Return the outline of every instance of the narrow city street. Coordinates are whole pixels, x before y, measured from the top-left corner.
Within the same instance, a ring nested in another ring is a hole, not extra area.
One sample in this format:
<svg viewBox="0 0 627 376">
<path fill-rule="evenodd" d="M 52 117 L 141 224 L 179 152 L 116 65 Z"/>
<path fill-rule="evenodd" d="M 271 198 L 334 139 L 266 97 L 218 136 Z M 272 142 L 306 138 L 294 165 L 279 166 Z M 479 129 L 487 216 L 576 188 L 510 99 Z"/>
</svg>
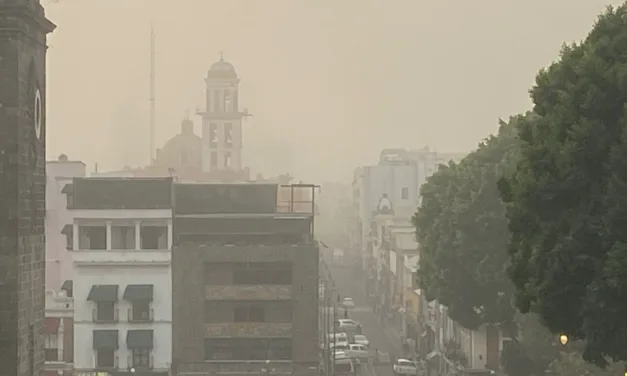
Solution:
<svg viewBox="0 0 627 376">
<path fill-rule="evenodd" d="M 355 302 L 355 307 L 348 310 L 349 318 L 355 320 L 361 324 L 364 335 L 369 339 L 371 348 L 390 355 L 394 358 L 399 356 L 402 352 L 401 345 L 401 340 L 398 333 L 401 328 L 398 328 L 394 331 L 391 326 L 386 320 L 383 325 L 380 316 L 374 312 L 372 308 L 368 303 L 364 288 L 364 281 L 362 276 L 349 265 L 343 264 L 338 264 L 331 262 L 331 255 L 325 248 L 324 256 L 330 271 L 342 298 L 347 297 L 353 298 Z M 390 364 L 375 365 L 369 368 L 367 373 L 373 373 L 377 376 L 393 376 L 392 365 Z M 344 309 L 338 309 L 338 318 L 343 318 L 344 313 Z"/>
</svg>

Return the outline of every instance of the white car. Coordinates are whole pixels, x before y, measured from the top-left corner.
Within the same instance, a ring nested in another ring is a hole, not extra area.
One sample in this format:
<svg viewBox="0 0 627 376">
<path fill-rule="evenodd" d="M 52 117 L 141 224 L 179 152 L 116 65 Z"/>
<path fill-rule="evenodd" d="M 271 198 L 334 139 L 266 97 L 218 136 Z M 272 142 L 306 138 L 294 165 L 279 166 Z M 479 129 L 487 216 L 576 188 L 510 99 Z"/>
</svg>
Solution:
<svg viewBox="0 0 627 376">
<path fill-rule="evenodd" d="M 352 298 L 348 297 L 345 297 L 342 302 L 342 306 L 345 308 L 351 308 L 355 307 L 355 304 Z"/>
<path fill-rule="evenodd" d="M 359 323 L 353 320 L 349 319 L 340 319 L 335 321 L 335 324 L 337 329 L 347 331 L 345 330 L 352 331 L 357 330 L 357 328 L 361 326 L 360 325 Z"/>
<path fill-rule="evenodd" d="M 418 370 L 417 363 L 411 360 L 405 359 L 398 359 L 396 363 L 393 366 L 393 370 L 395 375 L 399 376 L 400 375 L 416 375 Z"/>
<path fill-rule="evenodd" d="M 369 358 L 369 353 L 368 348 L 363 345 L 357 344 L 350 344 L 349 346 L 349 350 L 345 350 L 345 351 L 351 358 L 355 358 L 363 360 Z"/>
<path fill-rule="evenodd" d="M 369 341 L 365 335 L 359 335 L 359 334 L 354 336 L 353 341 L 356 344 L 362 345 L 366 347 L 369 347 L 370 344 Z"/>
</svg>

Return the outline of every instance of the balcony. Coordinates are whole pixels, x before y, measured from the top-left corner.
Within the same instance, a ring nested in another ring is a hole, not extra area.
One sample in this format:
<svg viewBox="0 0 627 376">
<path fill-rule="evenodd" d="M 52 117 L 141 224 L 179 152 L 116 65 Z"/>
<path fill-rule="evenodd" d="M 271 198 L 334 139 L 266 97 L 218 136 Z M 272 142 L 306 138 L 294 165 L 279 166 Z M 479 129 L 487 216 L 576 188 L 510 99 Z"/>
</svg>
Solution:
<svg viewBox="0 0 627 376">
<path fill-rule="evenodd" d="M 146 311 L 142 311 L 134 312 L 133 308 L 128 308 L 127 314 L 128 322 L 131 323 L 150 323 L 154 321 L 154 309 L 152 308 Z"/>
<path fill-rule="evenodd" d="M 72 257 L 74 264 L 84 266 L 95 265 L 102 266 L 109 265 L 113 266 L 118 265 L 134 265 L 169 266 L 171 262 L 171 252 L 168 250 L 77 250 L 72 252 Z"/>
<path fill-rule="evenodd" d="M 205 286 L 205 299 L 208 300 L 288 300 L 292 298 L 292 285 L 213 285 L 211 286 Z"/>
<path fill-rule="evenodd" d="M 268 338 L 277 337 L 292 337 L 292 323 L 212 323 L 210 324 L 205 324 L 205 337 L 220 338 L 230 337 L 237 338 L 247 338 L 264 337 Z"/>
<path fill-rule="evenodd" d="M 112 312 L 103 311 L 99 311 L 96 307 L 92 310 L 92 314 L 93 322 L 98 323 L 117 323 L 119 320 L 119 311 L 116 307 Z"/>
</svg>

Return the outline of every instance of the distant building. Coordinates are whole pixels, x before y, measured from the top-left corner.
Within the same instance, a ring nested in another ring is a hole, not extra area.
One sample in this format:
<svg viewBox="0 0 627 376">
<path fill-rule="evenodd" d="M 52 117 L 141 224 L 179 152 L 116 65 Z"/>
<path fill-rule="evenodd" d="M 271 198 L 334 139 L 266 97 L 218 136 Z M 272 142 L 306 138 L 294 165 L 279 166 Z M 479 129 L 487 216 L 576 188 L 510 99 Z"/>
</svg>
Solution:
<svg viewBox="0 0 627 376">
<path fill-rule="evenodd" d="M 66 280 L 72 280 L 72 265 L 71 254 L 68 250 L 67 238 L 62 232 L 67 224 L 72 223 L 71 213 L 67 208 L 67 201 L 64 192 L 65 186 L 71 183 L 74 177 L 85 177 L 86 167 L 82 161 L 70 161 L 67 156 L 63 154 L 56 160 L 46 162 L 46 219 L 45 223 L 46 239 L 46 289 L 59 290 Z"/>
<path fill-rule="evenodd" d="M 44 343 L 44 354 L 45 358 L 44 369 L 44 376 L 72 376 L 73 368 L 74 338 L 73 309 L 73 299 L 63 290 L 47 290 L 45 300 Z"/>
<path fill-rule="evenodd" d="M 206 97 L 205 110 L 197 112 L 202 116 L 202 170 L 206 173 L 213 173 L 220 172 L 233 175 L 234 180 L 248 180 L 248 175 L 243 167 L 242 154 L 243 141 L 242 126 L 242 119 L 249 114 L 239 109 L 239 79 L 232 64 L 222 58 L 210 67 L 205 80 L 206 84 Z"/>
<path fill-rule="evenodd" d="M 141 371 L 141 375 L 168 374 L 171 362 L 171 316 L 172 310 L 171 279 L 172 212 L 171 208 L 172 178 L 75 178 L 70 186 L 66 186 L 68 207 L 72 214 L 73 221 L 65 232 L 72 250 L 74 313 L 74 368 L 80 372 L 114 370 Z"/>
<path fill-rule="evenodd" d="M 206 101 L 205 108 L 197 113 L 202 117 L 201 136 L 195 134 L 193 121 L 187 118 L 181 122 L 181 132 L 166 142 L 163 147 L 157 150 L 155 160 L 148 166 L 141 168 L 126 168 L 120 171 L 92 174 L 96 176 L 173 177 L 179 181 L 216 182 L 244 182 L 250 179 L 249 167 L 244 167 L 242 158 L 243 144 L 242 120 L 249 115 L 246 111 L 239 111 L 239 79 L 232 64 L 221 59 L 210 67 L 205 80 Z"/>
<path fill-rule="evenodd" d="M 300 376 L 317 367 L 319 362 L 317 317 L 318 289 L 318 247 L 313 235 L 314 216 L 312 203 L 297 205 L 293 202 L 280 202 L 279 197 L 307 196 L 312 194 L 299 194 L 302 190 L 311 192 L 315 187 L 302 185 L 281 187 L 277 184 L 260 183 L 210 184 L 175 184 L 173 272 L 173 375 L 210 374 L 221 371 L 234 375 L 286 373 Z"/>
</svg>

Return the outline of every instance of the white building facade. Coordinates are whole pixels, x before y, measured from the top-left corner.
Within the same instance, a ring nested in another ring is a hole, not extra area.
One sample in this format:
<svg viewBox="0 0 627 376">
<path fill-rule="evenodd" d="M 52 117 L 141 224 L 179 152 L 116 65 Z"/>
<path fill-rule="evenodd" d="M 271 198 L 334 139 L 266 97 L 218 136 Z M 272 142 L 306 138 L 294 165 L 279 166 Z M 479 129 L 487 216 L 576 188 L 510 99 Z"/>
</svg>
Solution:
<svg viewBox="0 0 627 376">
<path fill-rule="evenodd" d="M 111 178 L 74 179 L 72 188 L 68 190 L 68 203 L 74 216 L 68 236 L 72 251 L 73 268 L 74 324 L 74 366 L 76 370 L 125 370 L 160 373 L 168 371 L 171 365 L 172 323 L 171 255 L 172 241 L 171 179 Z"/>
<path fill-rule="evenodd" d="M 85 177 L 86 171 L 85 163 L 78 161 L 69 161 L 66 155 L 62 155 L 56 160 L 46 162 L 46 216 L 45 220 L 46 242 L 46 279 L 45 283 L 46 289 L 59 290 L 66 281 L 72 280 L 72 265 L 71 254 L 67 248 L 66 238 L 62 233 L 64 228 L 68 223 L 72 223 L 72 214 L 67 208 L 66 197 L 63 191 L 66 184 L 71 183 L 74 177 Z"/>
</svg>

